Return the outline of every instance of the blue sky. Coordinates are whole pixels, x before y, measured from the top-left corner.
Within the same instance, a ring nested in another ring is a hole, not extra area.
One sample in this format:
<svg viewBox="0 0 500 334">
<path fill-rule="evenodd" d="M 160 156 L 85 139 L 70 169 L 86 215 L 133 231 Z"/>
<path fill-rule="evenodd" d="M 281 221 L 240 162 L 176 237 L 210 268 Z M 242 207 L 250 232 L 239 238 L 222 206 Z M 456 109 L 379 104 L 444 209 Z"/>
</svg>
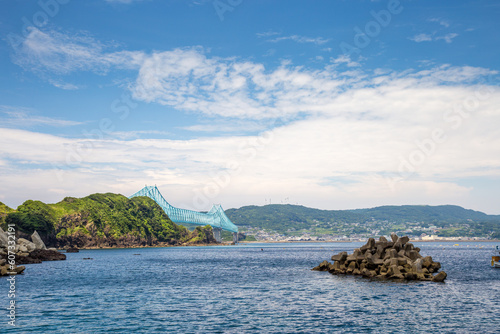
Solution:
<svg viewBox="0 0 500 334">
<path fill-rule="evenodd" d="M 213 203 L 221 203 L 225 208 L 272 203 L 291 203 L 327 209 L 345 209 L 397 204 L 453 204 L 500 215 L 500 146 L 499 31 L 500 4 L 496 1 L 381 1 L 135 0 L 77 0 L 8 1 L 0 1 L 0 70 L 0 200 L 14 208 L 28 198 L 56 202 L 67 196 L 84 196 L 96 192 L 114 192 L 130 195 L 146 184 L 156 184 L 173 205 L 205 211 Z"/>
</svg>

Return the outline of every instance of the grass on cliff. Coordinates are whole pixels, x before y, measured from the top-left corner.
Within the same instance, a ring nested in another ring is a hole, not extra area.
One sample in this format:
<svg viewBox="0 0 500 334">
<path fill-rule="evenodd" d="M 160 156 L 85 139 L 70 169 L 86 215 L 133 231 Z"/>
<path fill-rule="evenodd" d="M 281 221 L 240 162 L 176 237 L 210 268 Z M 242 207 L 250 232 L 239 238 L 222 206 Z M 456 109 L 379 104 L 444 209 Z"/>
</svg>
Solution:
<svg viewBox="0 0 500 334">
<path fill-rule="evenodd" d="M 53 204 L 46 204 L 39 201 L 27 200 L 14 211 L 7 214 L 5 223 L 15 223 L 19 230 L 28 234 L 36 230 L 41 234 L 54 236 L 58 239 L 81 234 L 96 238 L 118 238 L 126 236 L 139 237 L 150 240 L 155 239 L 161 242 L 171 242 L 186 241 L 191 234 L 185 227 L 174 224 L 160 207 L 152 199 L 145 197 L 136 197 L 131 199 L 119 194 L 105 193 L 107 194 L 93 194 L 83 198 L 66 197 L 63 201 Z"/>
</svg>

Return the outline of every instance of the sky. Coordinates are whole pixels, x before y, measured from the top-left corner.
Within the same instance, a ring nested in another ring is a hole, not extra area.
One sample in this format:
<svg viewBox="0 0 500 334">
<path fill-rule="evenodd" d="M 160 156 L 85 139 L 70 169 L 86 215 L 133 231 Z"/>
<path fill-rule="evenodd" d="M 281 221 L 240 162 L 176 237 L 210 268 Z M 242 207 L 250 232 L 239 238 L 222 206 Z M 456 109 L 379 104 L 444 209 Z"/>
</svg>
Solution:
<svg viewBox="0 0 500 334">
<path fill-rule="evenodd" d="M 29 198 L 54 204 L 67 196 L 83 197 L 100 191 L 131 195 L 146 185 L 156 185 L 172 205 L 193 210 L 208 210 L 213 202 L 227 209 L 250 205 L 289 203 L 324 209 L 350 209 L 389 205 L 457 205 L 491 214 L 500 214 L 500 75 L 500 2 L 494 1 L 242 0 L 0 0 L 0 201 L 15 208 Z"/>
</svg>

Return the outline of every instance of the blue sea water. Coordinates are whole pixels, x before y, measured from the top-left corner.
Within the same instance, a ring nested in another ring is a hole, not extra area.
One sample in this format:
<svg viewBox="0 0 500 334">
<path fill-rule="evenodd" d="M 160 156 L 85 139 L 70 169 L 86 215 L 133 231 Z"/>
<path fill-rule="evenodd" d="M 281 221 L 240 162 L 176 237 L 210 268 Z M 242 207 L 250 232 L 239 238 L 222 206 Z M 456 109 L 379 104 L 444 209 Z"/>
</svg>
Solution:
<svg viewBox="0 0 500 334">
<path fill-rule="evenodd" d="M 362 243 L 251 244 L 234 246 L 91 250 L 66 255 L 68 260 L 27 265 L 26 274 L 16 277 L 16 328 L 7 325 L 8 281 L 4 278 L 0 278 L 0 291 L 2 306 L 1 333 L 279 333 L 431 333 L 500 333 L 500 269 L 490 268 L 491 253 L 494 243 L 473 243 L 420 243 L 422 256 L 431 255 L 435 261 L 440 261 L 448 276 L 446 283 L 418 282 L 404 283 L 371 280 L 358 277 L 332 275 L 326 272 L 318 272 L 309 270 L 338 251 L 351 251 Z"/>
</svg>

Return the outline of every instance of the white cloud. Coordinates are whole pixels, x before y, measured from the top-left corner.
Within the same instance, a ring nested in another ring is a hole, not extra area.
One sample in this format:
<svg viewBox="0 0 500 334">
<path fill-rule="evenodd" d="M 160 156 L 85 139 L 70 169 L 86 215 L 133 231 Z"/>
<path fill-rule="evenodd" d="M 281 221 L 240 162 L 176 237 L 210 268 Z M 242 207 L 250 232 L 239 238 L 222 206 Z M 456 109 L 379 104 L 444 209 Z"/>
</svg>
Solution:
<svg viewBox="0 0 500 334">
<path fill-rule="evenodd" d="M 326 43 L 330 40 L 321 37 L 317 37 L 313 38 L 304 36 L 294 35 L 290 35 L 292 36 L 284 36 L 269 40 L 269 42 L 274 42 L 274 43 L 286 40 L 289 40 L 294 41 L 298 43 L 312 43 L 314 44 L 321 45 Z"/>
<path fill-rule="evenodd" d="M 193 207 L 197 192 L 210 192 L 209 201 L 224 203 L 225 208 L 251 203 L 261 203 L 264 198 L 290 197 L 292 202 L 330 208 L 341 208 L 356 202 L 360 206 L 421 201 L 428 204 L 459 203 L 469 200 L 472 189 L 459 183 L 465 177 L 500 177 L 500 139 L 498 135 L 500 92 L 498 87 L 480 83 L 481 79 L 496 72 L 484 68 L 442 65 L 424 69 L 399 72 L 390 70 L 364 71 L 355 66 L 341 71 L 339 64 L 354 64 L 351 59 L 340 57 L 322 69 L 309 69 L 288 63 L 269 69 L 262 64 L 236 58 L 211 57 L 201 48 L 177 49 L 149 54 L 141 52 L 108 52 L 92 39 L 72 39 L 52 33 L 34 32 L 22 48 L 23 65 L 62 74 L 85 70 L 99 73 L 116 68 L 138 69 L 137 78 L 129 87 L 136 99 L 225 120 L 224 126 L 252 124 L 252 130 L 273 128 L 260 136 L 203 137 L 189 140 L 135 139 L 126 133 L 113 140 L 70 139 L 33 132 L 4 128 L 0 129 L 0 159 L 3 163 L 0 184 L 19 203 L 31 193 L 59 201 L 64 190 L 69 195 L 82 196 L 95 191 L 115 191 L 130 195 L 152 179 L 161 187 L 168 199 L 173 192 L 180 206 Z M 435 129 L 442 129 L 447 140 L 436 145 L 408 177 L 401 177 L 401 162 L 411 158 L 430 137 Z M 189 130 L 213 130 L 203 124 Z M 205 188 L 217 183 L 224 185 L 213 190 Z M 273 124 L 275 118 L 283 118 L 285 123 Z"/>
<path fill-rule="evenodd" d="M 442 36 L 438 36 L 434 39 L 439 40 L 445 40 L 446 43 L 452 43 L 452 40 L 459 35 L 456 33 L 450 33 Z"/>
<path fill-rule="evenodd" d="M 0 160 L 4 162 L 0 183 L 19 202 L 31 193 L 56 201 L 67 195 L 82 196 L 92 192 L 111 190 L 130 195 L 147 183 L 156 182 L 169 200 L 175 200 L 178 206 L 205 209 L 196 200 L 199 193 L 209 193 L 208 202 L 220 202 L 227 208 L 252 203 L 261 203 L 264 198 L 291 198 L 291 202 L 327 208 L 344 208 L 348 206 L 370 206 L 384 204 L 424 203 L 428 204 L 465 203 L 471 198 L 472 188 L 460 184 L 460 180 L 467 177 L 500 177 L 500 139 L 498 135 L 500 92 L 498 87 L 467 83 L 491 72 L 483 69 L 443 66 L 430 71 L 398 73 L 380 72 L 380 83 L 356 84 L 354 88 L 341 90 L 331 97 L 313 96 L 321 104 L 328 102 L 319 113 L 312 113 L 309 117 L 279 126 L 259 136 L 232 136 L 183 140 L 158 139 L 108 140 L 71 139 L 22 130 L 0 129 Z M 423 163 L 415 166 L 415 173 L 401 178 L 401 161 L 410 158 L 415 151 L 424 156 Z M 435 129 L 442 129 L 447 140 L 432 144 L 428 155 L 422 151 Z M 324 73 L 314 73 L 321 84 L 326 85 Z M 196 64 L 211 62 L 201 58 Z M 476 99 L 477 105 L 469 105 Z"/>
<path fill-rule="evenodd" d="M 340 64 L 344 63 L 349 67 L 358 67 L 362 65 L 358 62 L 351 60 L 350 56 L 346 55 L 341 55 L 336 58 L 331 58 L 331 62 L 335 64 Z"/>
<path fill-rule="evenodd" d="M 77 71 L 92 71 L 100 74 L 105 73 L 113 66 L 124 68 L 137 68 L 142 61 L 143 54 L 139 52 L 128 52 L 126 51 L 105 53 L 105 48 L 103 44 L 86 35 L 72 36 L 71 37 L 56 31 L 43 32 L 38 29 L 31 27 L 28 35 L 24 41 L 18 46 L 14 48 L 15 52 L 13 58 L 13 62 L 29 70 L 40 72 L 48 71 L 59 75 L 68 74 Z"/>
<path fill-rule="evenodd" d="M 432 18 L 427 21 L 439 23 L 441 25 L 447 28 L 451 25 L 450 24 L 449 21 L 439 18 Z"/>
<path fill-rule="evenodd" d="M 416 35 L 413 37 L 409 39 L 412 40 L 418 43 L 421 42 L 428 41 L 432 41 L 432 36 L 428 34 L 421 33 L 421 34 Z"/>
<path fill-rule="evenodd" d="M 0 120 L 3 125 L 6 126 L 8 125 L 18 127 L 48 126 L 58 127 L 71 126 L 84 124 L 80 122 L 58 119 L 35 115 L 35 111 L 29 108 L 0 105 Z M 2 118 L 2 114 L 4 115 Z"/>
<path fill-rule="evenodd" d="M 422 42 L 443 40 L 447 43 L 452 43 L 453 39 L 458 36 L 460 36 L 456 33 L 449 33 L 445 35 L 439 36 L 434 36 L 435 34 L 431 35 L 423 33 L 414 36 L 410 38 L 409 39 L 418 43 Z"/>
</svg>

